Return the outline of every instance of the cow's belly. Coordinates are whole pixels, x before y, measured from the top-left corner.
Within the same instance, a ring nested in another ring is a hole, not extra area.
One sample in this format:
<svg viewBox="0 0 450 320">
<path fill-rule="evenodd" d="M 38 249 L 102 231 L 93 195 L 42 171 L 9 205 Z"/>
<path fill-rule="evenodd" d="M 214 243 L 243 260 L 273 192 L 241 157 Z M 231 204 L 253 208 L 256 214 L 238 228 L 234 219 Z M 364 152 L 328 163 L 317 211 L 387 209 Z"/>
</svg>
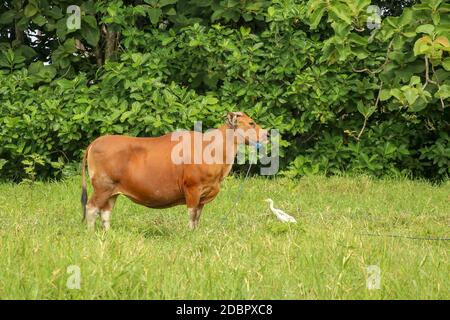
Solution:
<svg viewBox="0 0 450 320">
<path fill-rule="evenodd" d="M 183 197 L 175 198 L 164 200 L 160 198 L 146 197 L 148 198 L 137 198 L 133 196 L 125 194 L 124 195 L 126 196 L 131 200 L 136 203 L 150 208 L 159 209 L 168 208 L 179 205 L 185 204 L 185 199 L 183 195 Z"/>
<path fill-rule="evenodd" d="M 150 181 L 135 183 L 129 183 L 125 184 L 119 183 L 117 187 L 117 194 L 122 194 L 126 196 L 136 203 L 152 208 L 166 208 L 185 203 L 185 198 L 183 192 L 180 191 L 176 183 L 172 183 L 169 181 L 164 181 L 164 183 L 153 183 Z"/>
<path fill-rule="evenodd" d="M 182 168 L 171 163 L 170 159 L 162 159 L 161 153 L 157 159 L 151 157 L 145 161 L 144 158 L 129 164 L 125 172 L 117 182 L 117 193 L 121 193 L 137 203 L 152 208 L 166 208 L 185 203 L 185 199 L 182 187 Z"/>
</svg>

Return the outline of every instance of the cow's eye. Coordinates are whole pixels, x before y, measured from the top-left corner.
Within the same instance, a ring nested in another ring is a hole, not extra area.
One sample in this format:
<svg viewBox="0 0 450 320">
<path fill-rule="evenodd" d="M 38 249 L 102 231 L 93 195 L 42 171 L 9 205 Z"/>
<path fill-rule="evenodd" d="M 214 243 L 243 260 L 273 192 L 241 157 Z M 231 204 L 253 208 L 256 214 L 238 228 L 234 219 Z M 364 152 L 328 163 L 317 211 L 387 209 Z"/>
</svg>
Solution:
<svg viewBox="0 0 450 320">
<path fill-rule="evenodd" d="M 255 126 L 255 123 L 254 122 L 250 122 L 249 125 L 253 127 Z"/>
</svg>

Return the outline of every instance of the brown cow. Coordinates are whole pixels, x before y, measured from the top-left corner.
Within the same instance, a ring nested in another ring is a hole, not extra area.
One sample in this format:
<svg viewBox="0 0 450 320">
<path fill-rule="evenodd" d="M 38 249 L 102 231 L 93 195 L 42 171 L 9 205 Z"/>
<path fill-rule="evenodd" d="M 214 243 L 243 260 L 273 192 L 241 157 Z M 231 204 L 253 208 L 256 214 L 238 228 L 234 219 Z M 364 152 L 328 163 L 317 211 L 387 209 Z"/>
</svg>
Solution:
<svg viewBox="0 0 450 320">
<path fill-rule="evenodd" d="M 198 224 L 203 206 L 214 199 L 220 190 L 220 183 L 230 172 L 239 144 L 267 143 L 268 132 L 256 124 L 252 119 L 242 112 L 230 112 L 226 117 L 226 123 L 217 129 L 209 132 L 213 134 L 219 134 L 222 138 L 218 138 L 207 140 L 201 132 L 185 131 L 183 137 L 195 143 L 187 144 L 188 150 L 182 149 L 182 155 L 193 154 L 209 145 L 209 150 L 215 149 L 210 153 L 221 161 L 197 163 L 190 161 L 174 162 L 174 148 L 180 147 L 180 142 L 173 139 L 173 132 L 160 137 L 148 138 L 141 138 L 113 135 L 99 137 L 88 146 L 82 162 L 82 195 L 81 200 L 85 217 L 89 228 L 94 228 L 97 214 L 100 213 L 103 228 L 107 230 L 110 225 L 110 216 L 118 195 L 122 194 L 139 204 L 152 208 L 166 208 L 182 204 L 187 205 L 191 228 L 194 229 Z M 87 202 L 85 171 L 86 159 L 93 192 L 91 198 Z M 195 141 L 195 135 L 200 135 L 200 140 Z M 252 132 L 257 134 L 247 136 L 246 132 Z M 201 161 L 204 156 L 201 152 Z"/>
</svg>

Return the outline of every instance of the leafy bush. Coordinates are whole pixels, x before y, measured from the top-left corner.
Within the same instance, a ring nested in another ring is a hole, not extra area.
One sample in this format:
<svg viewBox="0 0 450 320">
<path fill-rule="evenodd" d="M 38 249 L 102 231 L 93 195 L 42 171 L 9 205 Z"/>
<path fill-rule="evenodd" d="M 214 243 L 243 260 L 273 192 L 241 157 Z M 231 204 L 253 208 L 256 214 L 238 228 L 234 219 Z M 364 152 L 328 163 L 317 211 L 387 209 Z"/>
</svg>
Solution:
<svg viewBox="0 0 450 320">
<path fill-rule="evenodd" d="M 6 160 L 2 169 L 3 176 L 19 179 L 29 176 L 24 167 L 30 167 L 29 158 L 39 154 L 40 160 L 35 169 L 39 177 L 57 177 L 62 175 L 65 164 L 81 158 L 83 150 L 90 141 L 103 134 L 118 134 L 156 136 L 180 128 L 192 128 L 196 120 L 202 119 L 206 127 L 218 122 L 229 106 L 218 104 L 218 99 L 211 95 L 198 96 L 193 90 L 180 87 L 174 83 L 168 84 L 161 83 L 157 78 L 151 78 L 130 66 L 125 67 L 119 63 L 112 63 L 104 67 L 106 71 L 98 84 L 87 86 L 87 79 L 83 74 L 71 80 L 61 79 L 54 81 L 49 85 L 42 85 L 35 89 L 26 86 L 33 82 L 26 71 L 0 80 L 2 101 L 0 138 L 2 142 L 0 149 L 1 158 Z M 12 77 L 16 81 L 8 81 Z"/>
<path fill-rule="evenodd" d="M 385 17 L 380 29 L 368 30 L 366 24 L 371 18 L 367 0 L 332 0 L 326 7 L 320 0 L 229 1 L 227 5 L 213 1 L 150 0 L 146 1 L 78 1 L 82 11 L 81 29 L 67 31 L 64 1 L 30 1 L 22 7 L 14 1 L 6 1 L 6 7 L 0 11 L 0 171 L 3 178 L 13 179 L 56 178 L 73 171 L 73 162 L 77 162 L 88 143 L 100 135 L 110 133 L 138 136 L 155 136 L 180 128 L 192 128 L 195 120 L 203 120 L 205 128 L 217 125 L 227 110 L 241 110 L 247 112 L 265 126 L 278 129 L 281 134 L 281 164 L 284 173 L 294 176 L 322 172 L 333 174 L 349 171 L 367 172 L 378 176 L 387 174 L 417 176 L 438 179 L 450 175 L 449 113 L 450 85 L 450 5 L 439 0 L 425 0 L 403 11 L 399 17 Z M 24 30 L 39 30 L 40 36 L 37 41 Z"/>
</svg>

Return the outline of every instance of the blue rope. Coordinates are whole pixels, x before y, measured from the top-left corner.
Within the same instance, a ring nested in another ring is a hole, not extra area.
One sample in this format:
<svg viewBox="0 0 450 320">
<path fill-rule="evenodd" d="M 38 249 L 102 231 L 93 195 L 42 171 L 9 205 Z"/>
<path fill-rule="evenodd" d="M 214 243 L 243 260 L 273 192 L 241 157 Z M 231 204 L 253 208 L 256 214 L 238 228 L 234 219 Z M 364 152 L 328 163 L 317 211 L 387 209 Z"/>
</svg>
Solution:
<svg viewBox="0 0 450 320">
<path fill-rule="evenodd" d="M 378 234 L 367 233 L 363 234 L 359 234 L 365 236 L 380 237 L 384 237 L 403 238 L 417 240 L 421 240 L 440 241 L 449 241 L 450 239 L 450 238 L 444 237 L 423 237 L 407 236 L 392 234 Z"/>
<path fill-rule="evenodd" d="M 249 166 L 247 170 L 246 174 L 244 178 L 241 182 L 237 193 L 236 195 L 236 199 L 234 203 L 230 208 L 226 215 L 223 216 L 221 220 L 222 224 L 223 223 L 227 222 L 228 216 L 232 211 L 238 204 L 242 196 L 243 186 L 249 175 L 251 167 L 252 167 L 252 163 L 249 163 Z"/>
</svg>

